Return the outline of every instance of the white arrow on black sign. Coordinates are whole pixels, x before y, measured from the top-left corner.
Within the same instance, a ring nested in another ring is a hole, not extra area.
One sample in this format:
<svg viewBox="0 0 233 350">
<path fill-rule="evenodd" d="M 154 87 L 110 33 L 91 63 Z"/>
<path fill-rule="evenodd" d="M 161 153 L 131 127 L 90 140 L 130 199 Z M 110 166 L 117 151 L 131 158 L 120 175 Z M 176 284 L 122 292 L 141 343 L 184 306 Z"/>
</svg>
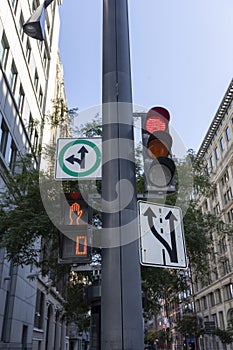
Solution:
<svg viewBox="0 0 233 350">
<path fill-rule="evenodd" d="M 181 208 L 139 201 L 139 220 L 140 242 L 140 255 L 142 265 L 169 267 L 178 268 L 183 268 L 187 267 L 182 219 Z"/>
</svg>

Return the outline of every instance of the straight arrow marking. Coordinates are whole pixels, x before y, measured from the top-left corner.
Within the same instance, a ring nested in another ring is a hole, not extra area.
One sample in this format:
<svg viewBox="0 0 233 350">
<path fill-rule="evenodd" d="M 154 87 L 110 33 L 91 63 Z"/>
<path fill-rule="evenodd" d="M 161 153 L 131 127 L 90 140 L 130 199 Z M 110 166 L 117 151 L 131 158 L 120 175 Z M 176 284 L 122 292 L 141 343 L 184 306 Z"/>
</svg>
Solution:
<svg viewBox="0 0 233 350">
<path fill-rule="evenodd" d="M 81 154 L 81 158 L 76 158 L 74 154 L 65 159 L 67 160 L 66 161 L 70 162 L 68 163 L 74 164 L 75 162 L 79 164 L 81 169 L 85 169 L 85 156 L 87 152 L 88 154 L 88 150 L 84 147 L 86 146 L 82 146 L 78 152 L 76 152 Z"/>
<path fill-rule="evenodd" d="M 178 263 L 177 250 L 176 242 L 175 233 L 174 221 L 178 221 L 177 220 L 173 213 L 170 211 L 164 219 L 169 220 L 170 231 L 171 241 L 171 247 L 168 243 L 157 231 L 153 223 L 153 217 L 157 218 L 156 217 L 156 216 L 152 209 L 150 207 L 145 211 L 146 212 L 142 215 L 147 216 L 149 226 L 153 234 L 161 243 L 165 248 L 169 255 L 171 263 L 172 262 Z M 166 262 L 163 256 L 164 264 L 165 266 Z"/>
</svg>

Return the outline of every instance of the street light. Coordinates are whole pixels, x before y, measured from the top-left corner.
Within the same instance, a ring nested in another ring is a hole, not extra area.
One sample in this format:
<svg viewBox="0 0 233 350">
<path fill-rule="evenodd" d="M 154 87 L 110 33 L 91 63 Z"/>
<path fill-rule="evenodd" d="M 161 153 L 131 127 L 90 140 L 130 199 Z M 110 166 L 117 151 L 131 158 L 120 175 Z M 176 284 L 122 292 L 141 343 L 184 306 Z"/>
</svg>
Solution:
<svg viewBox="0 0 233 350">
<path fill-rule="evenodd" d="M 28 20 L 23 26 L 23 29 L 24 33 L 33 38 L 42 41 L 44 40 L 45 23 L 46 17 L 46 10 L 47 6 L 54 0 L 47 0 L 39 6 Z"/>
</svg>

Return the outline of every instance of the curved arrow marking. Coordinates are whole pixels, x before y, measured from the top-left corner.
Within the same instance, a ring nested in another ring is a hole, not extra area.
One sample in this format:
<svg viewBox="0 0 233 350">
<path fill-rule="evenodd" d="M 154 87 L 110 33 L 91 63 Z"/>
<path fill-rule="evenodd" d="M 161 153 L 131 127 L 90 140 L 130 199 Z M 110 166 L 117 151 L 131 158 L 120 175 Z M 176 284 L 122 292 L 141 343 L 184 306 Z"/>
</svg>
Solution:
<svg viewBox="0 0 233 350">
<path fill-rule="evenodd" d="M 167 251 L 169 255 L 170 259 L 171 262 L 178 263 L 177 248 L 176 242 L 175 233 L 174 221 L 177 221 L 177 219 L 171 211 L 170 211 L 164 219 L 169 220 L 170 227 L 171 245 L 171 247 L 169 244 L 157 231 L 154 225 L 153 221 L 153 217 L 156 218 L 156 216 L 152 209 L 149 207 L 145 212 L 143 215 L 148 217 L 148 223 L 152 233 L 160 242 L 165 248 Z M 163 261 L 164 259 L 164 265 L 166 265 L 165 258 L 164 256 Z"/>
<path fill-rule="evenodd" d="M 86 146 L 82 146 L 78 152 L 76 152 L 81 154 L 81 158 L 76 158 L 74 154 L 65 159 L 67 161 L 72 164 L 76 163 L 75 162 L 79 164 L 81 169 L 85 169 L 85 156 L 87 152 L 88 154 L 88 150 L 84 147 Z"/>
</svg>

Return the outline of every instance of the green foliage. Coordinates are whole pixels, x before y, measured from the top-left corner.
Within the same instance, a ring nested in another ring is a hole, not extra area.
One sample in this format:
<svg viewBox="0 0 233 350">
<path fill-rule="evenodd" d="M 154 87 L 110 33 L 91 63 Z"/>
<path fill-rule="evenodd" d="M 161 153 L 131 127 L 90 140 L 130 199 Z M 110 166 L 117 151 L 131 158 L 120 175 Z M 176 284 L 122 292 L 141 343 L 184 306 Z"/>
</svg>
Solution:
<svg viewBox="0 0 233 350">
<path fill-rule="evenodd" d="M 153 345 L 156 337 L 157 335 L 157 333 L 155 329 L 149 329 L 146 333 L 145 335 L 144 342 L 147 344 Z"/>
<path fill-rule="evenodd" d="M 74 274 L 70 280 L 67 290 L 66 296 L 66 300 L 64 305 L 65 311 L 65 317 L 68 322 L 74 322 L 78 324 L 79 330 L 84 330 L 89 327 L 90 321 L 90 317 L 88 314 L 89 307 L 84 301 L 84 291 L 86 287 L 86 278 L 81 274 Z"/>
<path fill-rule="evenodd" d="M 142 266 L 141 270 L 142 278 L 142 286 L 144 295 L 143 302 L 143 306 L 146 318 L 153 316 L 154 312 L 159 311 L 161 307 L 161 300 L 164 299 L 168 301 L 177 297 L 174 293 L 176 291 L 184 290 L 183 276 L 176 273 L 176 271 L 174 270 L 157 268 L 153 267 L 148 267 Z"/>
<path fill-rule="evenodd" d="M 78 108 L 73 108 L 69 110 L 66 103 L 63 98 L 60 98 L 52 100 L 53 104 L 53 109 L 52 113 L 47 116 L 48 121 L 51 125 L 51 126 L 55 127 L 65 125 L 63 124 L 69 121 L 72 121 L 77 115 Z"/>
<path fill-rule="evenodd" d="M 51 222 L 46 212 L 40 195 L 39 184 L 39 172 L 32 165 L 32 159 L 29 155 L 19 159 L 17 168 L 19 171 L 13 175 L 8 173 L 5 179 L 7 187 L 0 192 L 0 243 L 1 247 L 5 247 L 7 251 L 7 258 L 15 264 L 21 265 L 26 264 L 33 264 L 38 265 L 38 259 L 41 252 L 37 241 L 42 238 L 48 245 L 52 238 L 56 246 L 57 242 L 57 230 Z M 56 197 L 50 192 L 49 197 L 52 206 L 56 206 Z"/>
<path fill-rule="evenodd" d="M 225 344 L 231 344 L 233 341 L 233 332 L 232 328 L 231 330 L 223 330 L 219 328 L 218 328 L 212 333 L 217 336 L 218 336 L 222 343 Z"/>
<path fill-rule="evenodd" d="M 75 133 L 81 137 L 100 137 L 102 134 L 102 121 L 98 113 L 97 114 L 90 122 L 89 122 L 84 125 L 83 126 L 82 124 L 80 128 L 76 128 Z"/>
<path fill-rule="evenodd" d="M 192 337 L 196 337 L 200 335 L 201 333 L 201 329 L 198 318 L 197 316 L 193 314 L 192 310 L 187 310 L 185 314 L 179 319 L 177 324 L 178 328 L 177 328 L 180 333 L 184 336 L 188 335 L 188 336 Z"/>
<path fill-rule="evenodd" d="M 207 273 L 209 268 L 207 262 L 207 257 L 210 252 L 212 242 L 209 234 L 210 230 L 214 228 L 215 224 L 215 218 L 211 215 L 206 215 L 202 214 L 201 210 L 197 208 L 194 202 L 190 202 L 190 205 L 183 219 L 185 236 L 187 251 L 188 256 L 192 267 L 199 278 L 205 277 Z"/>
</svg>

